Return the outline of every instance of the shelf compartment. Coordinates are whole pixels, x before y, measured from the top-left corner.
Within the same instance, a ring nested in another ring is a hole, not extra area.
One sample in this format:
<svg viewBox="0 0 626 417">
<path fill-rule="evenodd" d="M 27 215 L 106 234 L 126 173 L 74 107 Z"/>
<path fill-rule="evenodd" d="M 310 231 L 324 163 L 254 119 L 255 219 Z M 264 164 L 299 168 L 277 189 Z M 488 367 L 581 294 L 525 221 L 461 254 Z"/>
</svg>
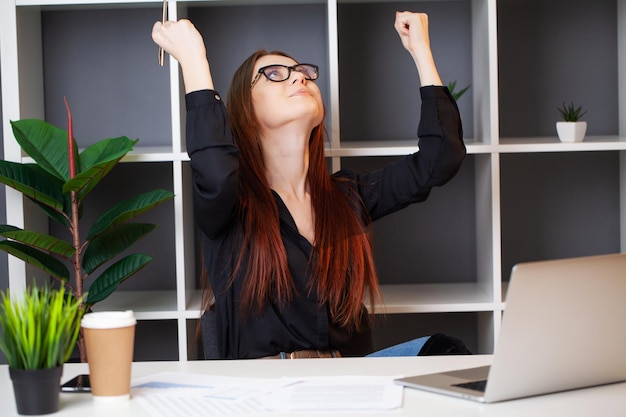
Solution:
<svg viewBox="0 0 626 417">
<path fill-rule="evenodd" d="M 201 314 L 202 293 L 201 290 L 195 290 L 191 291 L 186 291 L 187 296 L 187 300 L 186 313 L 189 318 L 200 318 Z"/>
<path fill-rule="evenodd" d="M 374 306 L 376 314 L 424 313 L 445 312 L 488 311 L 502 308 L 500 303 L 494 303 L 490 290 L 481 284 L 461 283 L 453 284 L 399 284 L 381 285 L 381 289 L 383 300 Z M 189 318 L 200 318 L 201 292 L 197 291 L 191 292 L 185 315 Z M 366 298 L 365 303 L 369 307 L 369 302 Z"/>
<path fill-rule="evenodd" d="M 194 24 L 203 36 L 205 42 L 215 89 L 225 97 L 235 71 L 255 50 L 282 51 L 293 56 L 297 61 L 313 63 L 319 66 L 320 76 L 316 83 L 319 87 L 327 109 L 329 108 L 330 90 L 329 69 L 327 45 L 328 40 L 327 27 L 327 9 L 325 4 L 318 3 L 294 4 L 279 4 L 261 1 L 252 3 L 248 2 L 243 6 L 243 2 L 188 2 L 187 7 L 187 16 Z M 232 30 L 241 26 L 244 21 L 246 30 Z"/>
<path fill-rule="evenodd" d="M 396 10 L 416 9 L 429 14 L 429 29 L 432 49 L 436 64 L 444 84 L 456 80 L 458 89 L 470 85 L 469 89 L 458 103 L 466 134 L 471 136 L 474 131 L 474 111 L 472 102 L 476 87 L 472 79 L 472 1 L 448 1 L 444 2 L 421 2 L 415 7 L 410 7 L 406 4 L 381 2 L 338 3 L 339 99 L 340 130 L 342 147 L 354 140 L 379 142 L 391 138 L 415 138 L 420 114 L 421 100 L 419 90 L 420 82 L 414 62 L 403 46 L 393 26 Z"/>
<path fill-rule="evenodd" d="M 161 162 L 184 161 L 188 161 L 190 158 L 186 152 L 173 152 L 171 147 L 167 146 L 135 146 L 133 150 L 126 155 L 120 162 Z"/>
<path fill-rule="evenodd" d="M 135 337 L 135 344 L 133 360 L 138 362 L 143 361 L 183 361 L 187 358 L 180 358 L 177 340 L 179 331 L 176 320 L 159 320 L 141 320 L 137 322 Z"/>
<path fill-rule="evenodd" d="M 552 137 L 529 137 L 501 138 L 497 147 L 498 152 L 503 153 L 535 153 L 558 152 L 574 152 L 626 150 L 626 137 L 622 136 L 586 136 L 582 142 L 570 143 L 560 141 L 556 136 Z"/>
<path fill-rule="evenodd" d="M 137 223 L 149 223 L 157 226 L 146 236 L 136 242 L 117 257 L 100 266 L 85 283 L 86 289 L 104 269 L 124 256 L 135 253 L 142 253 L 152 257 L 152 261 L 130 278 L 120 284 L 119 290 L 174 290 L 176 286 L 175 274 L 174 211 L 174 203 L 172 198 L 129 221 Z M 85 199 L 81 222 L 81 236 L 86 236 L 88 229 L 104 212 L 123 200 L 157 189 L 172 190 L 172 162 L 159 163 L 155 162 L 140 164 L 119 164 L 111 170 Z M 40 211 L 33 212 L 31 217 L 43 222 L 51 235 L 67 239 L 67 228 L 49 220 Z"/>
<path fill-rule="evenodd" d="M 106 299 L 94 305 L 93 311 L 116 311 L 133 310 L 135 315 L 138 320 L 152 320 L 175 319 L 180 318 L 181 314 L 177 311 L 176 295 L 176 291 L 172 290 L 150 291 L 125 291 L 117 290 Z"/>
<path fill-rule="evenodd" d="M 15 0 L 16 6 L 20 7 L 43 6 L 45 10 L 65 10 L 90 9 L 100 9 L 104 8 L 109 9 L 117 9 L 115 10 L 130 8 L 160 7 L 161 2 L 153 0 L 91 0 Z"/>
<path fill-rule="evenodd" d="M 329 157 L 349 157 L 372 156 L 401 156 L 414 153 L 419 150 L 417 136 L 413 139 L 409 139 L 388 141 L 355 141 L 343 142 L 339 147 L 327 148 L 325 153 Z M 477 142 L 471 139 L 464 139 L 468 154 L 480 154 L 489 153 L 494 151 L 494 146 Z"/>
<path fill-rule="evenodd" d="M 532 154 L 501 154 L 502 268 L 503 281 L 508 281 L 513 265 L 520 262 L 532 261 L 620 252 L 620 224 L 623 219 L 623 210 L 620 206 L 620 151 L 605 152 L 571 152 Z"/>
<path fill-rule="evenodd" d="M 492 293 L 489 289 L 479 284 L 409 284 L 381 285 L 383 302 L 375 304 L 375 312 L 379 314 L 430 313 L 488 311 L 497 310 L 502 308 L 500 303 L 494 303 Z"/>
<path fill-rule="evenodd" d="M 150 7 L 111 9 L 98 9 L 91 6 L 83 9 L 52 8 L 44 9 L 41 13 L 45 115 L 46 120 L 59 127 L 67 127 L 67 116 L 63 100 L 66 96 L 73 114 L 74 133 L 80 147 L 86 147 L 99 140 L 110 137 L 127 136 L 132 139 L 139 138 L 138 146 L 172 146 L 172 133 L 169 71 L 157 64 L 157 48 L 150 36 L 150 30 L 155 21 L 160 19 L 162 13 L 160 5 L 156 2 Z"/>
<path fill-rule="evenodd" d="M 150 162 L 161 162 L 188 161 L 190 158 L 186 152 L 173 152 L 171 146 L 141 146 L 135 145 L 132 151 L 127 154 L 120 162 L 123 163 Z M 28 156 L 23 156 L 21 162 L 24 163 L 34 163 L 34 160 Z M 81 148 L 79 152 L 85 150 Z"/>
<path fill-rule="evenodd" d="M 476 256 L 477 240 L 476 217 L 477 193 L 477 167 L 489 163 L 483 158 L 468 156 L 456 176 L 442 187 L 435 187 L 426 201 L 412 205 L 375 221 L 371 225 L 374 256 L 380 282 L 384 284 L 437 283 L 479 282 Z M 342 158 L 342 168 L 362 172 L 378 169 L 386 164 L 395 162 L 396 158 L 388 157 L 359 157 L 357 158 Z M 489 242 L 481 241 L 483 246 Z"/>
<path fill-rule="evenodd" d="M 177 298 L 177 292 L 174 290 L 141 290 L 131 291 L 117 290 L 113 294 L 103 301 L 94 305 L 94 311 L 110 311 L 133 310 L 138 320 L 165 319 L 197 319 L 200 317 L 201 295 L 201 290 L 188 291 L 189 297 L 189 301 L 186 309 L 182 310 L 178 309 Z"/>
<path fill-rule="evenodd" d="M 490 339 L 485 336 L 485 332 L 492 333 L 490 329 L 493 325 L 494 315 L 498 313 L 478 311 L 478 312 L 443 313 L 421 314 L 408 314 L 385 316 L 378 316 L 374 318 L 372 327 L 373 333 L 374 350 L 378 350 L 415 339 L 440 333 L 462 340 L 471 352 L 483 354 L 493 352 L 493 344 L 485 341 Z"/>
<path fill-rule="evenodd" d="M 561 119 L 557 109 L 565 102 L 583 106 L 588 112 L 582 118 L 588 122 L 587 135 L 608 135 L 617 134 L 619 130 L 619 105 L 620 71 L 618 59 L 621 46 L 618 40 L 618 27 L 625 23 L 618 13 L 618 1 L 614 0 L 524 0 L 520 1 L 498 1 L 497 15 L 498 20 L 497 41 L 498 45 L 499 111 L 500 135 L 504 137 L 521 136 L 556 136 L 555 123 Z"/>
</svg>

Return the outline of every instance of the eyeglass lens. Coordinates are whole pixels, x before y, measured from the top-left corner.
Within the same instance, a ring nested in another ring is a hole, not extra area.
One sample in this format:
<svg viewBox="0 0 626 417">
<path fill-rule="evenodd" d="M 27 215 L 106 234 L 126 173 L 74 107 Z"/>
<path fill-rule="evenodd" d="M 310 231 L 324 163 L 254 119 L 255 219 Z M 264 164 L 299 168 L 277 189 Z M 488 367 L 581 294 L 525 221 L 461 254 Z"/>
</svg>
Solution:
<svg viewBox="0 0 626 417">
<path fill-rule="evenodd" d="M 259 72 L 264 74 L 268 80 L 278 82 L 288 80 L 292 70 L 302 73 L 307 80 L 315 80 L 318 76 L 318 70 L 316 66 L 309 64 L 299 64 L 290 67 L 282 65 L 272 65 L 261 68 Z"/>
</svg>

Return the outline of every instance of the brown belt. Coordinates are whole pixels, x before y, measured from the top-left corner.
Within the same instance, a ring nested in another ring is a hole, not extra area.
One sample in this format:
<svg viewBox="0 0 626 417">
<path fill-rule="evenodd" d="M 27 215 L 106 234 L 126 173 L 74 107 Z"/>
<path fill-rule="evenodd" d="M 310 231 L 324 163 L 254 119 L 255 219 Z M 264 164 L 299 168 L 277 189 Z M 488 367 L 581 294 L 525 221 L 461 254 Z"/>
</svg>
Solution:
<svg viewBox="0 0 626 417">
<path fill-rule="evenodd" d="M 258 359 L 292 359 L 315 358 L 337 358 L 341 357 L 340 351 L 334 350 L 328 351 L 316 350 L 300 350 L 292 352 L 282 352 L 276 355 L 268 356 L 260 358 Z"/>
</svg>

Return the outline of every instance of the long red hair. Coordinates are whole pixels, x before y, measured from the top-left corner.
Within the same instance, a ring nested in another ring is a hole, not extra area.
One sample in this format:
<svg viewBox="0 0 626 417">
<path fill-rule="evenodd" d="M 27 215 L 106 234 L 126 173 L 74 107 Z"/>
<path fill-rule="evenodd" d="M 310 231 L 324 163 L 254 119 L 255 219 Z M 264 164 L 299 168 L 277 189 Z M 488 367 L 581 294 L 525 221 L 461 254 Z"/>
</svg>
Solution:
<svg viewBox="0 0 626 417">
<path fill-rule="evenodd" d="M 332 321 L 344 327 L 357 328 L 361 316 L 363 299 L 367 291 L 372 304 L 381 296 L 373 258 L 371 240 L 362 213 L 360 200 L 350 185 L 343 185 L 328 172 L 324 151 L 326 135 L 322 122 L 312 130 L 310 137 L 310 154 L 308 178 L 315 219 L 315 235 L 314 254 L 311 258 L 312 279 L 309 290 L 316 292 L 321 302 L 328 304 Z M 244 235 L 241 252 L 237 260 L 232 279 L 239 273 L 245 262 L 247 268 L 241 296 L 241 306 L 244 313 L 258 311 L 269 301 L 284 303 L 289 301 L 295 290 L 280 232 L 278 207 L 267 180 L 259 135 L 259 124 L 252 105 L 250 86 L 256 61 L 262 56 L 273 55 L 290 56 L 284 53 L 259 50 L 246 59 L 235 73 L 228 94 L 227 107 L 234 139 L 240 151 L 240 202 L 239 209 Z"/>
</svg>

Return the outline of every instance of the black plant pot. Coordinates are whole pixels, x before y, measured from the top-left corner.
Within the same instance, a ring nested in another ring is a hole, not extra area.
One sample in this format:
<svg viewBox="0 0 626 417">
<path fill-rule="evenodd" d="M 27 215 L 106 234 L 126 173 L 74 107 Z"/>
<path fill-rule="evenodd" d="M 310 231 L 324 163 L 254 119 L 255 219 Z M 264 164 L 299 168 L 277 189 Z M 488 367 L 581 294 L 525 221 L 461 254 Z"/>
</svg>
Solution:
<svg viewBox="0 0 626 417">
<path fill-rule="evenodd" d="M 40 415 L 53 413 L 59 411 L 60 383 L 63 367 L 60 366 L 55 368 L 32 370 L 26 370 L 9 368 L 10 379 L 12 380 L 18 415 Z"/>
</svg>

